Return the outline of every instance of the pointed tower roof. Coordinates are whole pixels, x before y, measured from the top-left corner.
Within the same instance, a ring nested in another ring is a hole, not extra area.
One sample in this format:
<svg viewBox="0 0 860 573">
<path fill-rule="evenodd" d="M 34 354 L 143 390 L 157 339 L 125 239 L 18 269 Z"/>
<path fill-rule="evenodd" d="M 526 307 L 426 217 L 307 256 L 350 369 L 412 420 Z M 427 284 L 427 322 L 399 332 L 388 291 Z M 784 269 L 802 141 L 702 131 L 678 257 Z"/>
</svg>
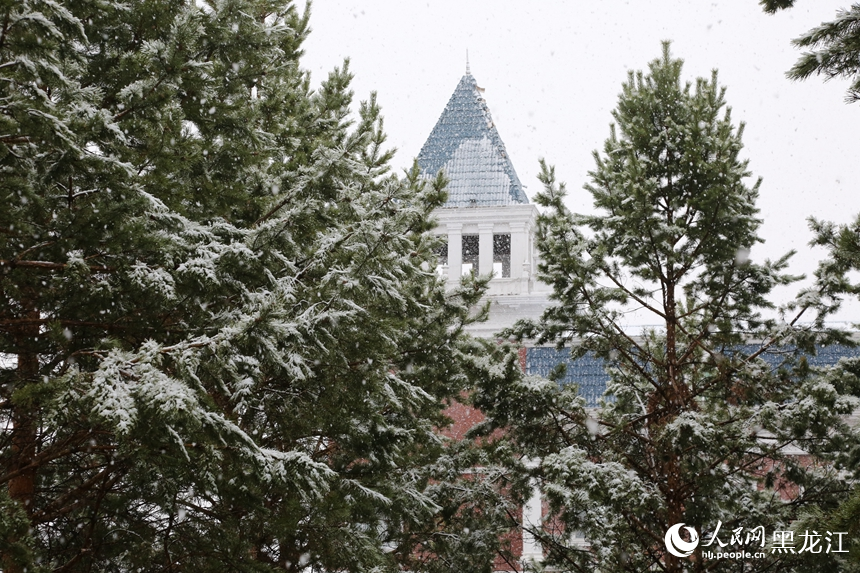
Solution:
<svg viewBox="0 0 860 573">
<path fill-rule="evenodd" d="M 489 110 L 471 73 L 467 69 L 418 156 L 418 163 L 424 176 L 434 176 L 442 169 L 450 181 L 448 189 L 449 196 L 445 207 L 494 206 L 516 204 L 527 204 L 528 200 L 492 119 Z"/>
</svg>

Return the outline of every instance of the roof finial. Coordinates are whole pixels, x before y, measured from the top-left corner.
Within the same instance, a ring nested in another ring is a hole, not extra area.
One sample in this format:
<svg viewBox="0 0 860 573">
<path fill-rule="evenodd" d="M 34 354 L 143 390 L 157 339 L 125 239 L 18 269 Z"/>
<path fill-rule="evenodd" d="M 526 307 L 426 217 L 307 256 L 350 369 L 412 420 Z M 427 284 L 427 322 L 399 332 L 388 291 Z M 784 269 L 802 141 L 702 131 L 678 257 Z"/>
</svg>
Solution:
<svg viewBox="0 0 860 573">
<path fill-rule="evenodd" d="M 470 75 L 470 67 L 469 63 L 468 48 L 466 51 L 466 74 L 469 75 Z"/>
</svg>

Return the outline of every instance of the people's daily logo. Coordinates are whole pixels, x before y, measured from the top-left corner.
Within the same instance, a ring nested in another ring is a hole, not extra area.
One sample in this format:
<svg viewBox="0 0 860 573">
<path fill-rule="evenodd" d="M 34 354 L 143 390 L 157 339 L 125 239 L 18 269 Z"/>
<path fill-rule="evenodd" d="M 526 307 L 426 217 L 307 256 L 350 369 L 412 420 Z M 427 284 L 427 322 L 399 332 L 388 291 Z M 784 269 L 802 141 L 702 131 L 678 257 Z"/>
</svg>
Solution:
<svg viewBox="0 0 860 573">
<path fill-rule="evenodd" d="M 699 541 L 699 536 L 695 529 L 689 526 L 684 526 L 684 523 L 678 523 L 669 528 L 665 536 L 665 544 L 668 551 L 673 555 L 680 557 L 686 557 L 692 554 L 698 545 Z M 680 533 L 682 526 L 689 533 L 690 541 L 683 540 Z"/>
<path fill-rule="evenodd" d="M 722 529 L 722 521 L 718 521 L 715 527 L 703 529 L 701 548 L 709 548 L 701 551 L 701 559 L 765 559 L 768 538 L 764 526 L 749 528 L 741 526 L 726 530 Z M 839 532 L 808 530 L 801 532 L 789 529 L 773 531 L 770 553 L 848 553 L 843 544 L 847 532 Z M 689 557 L 700 545 L 699 535 L 695 528 L 678 523 L 669 528 L 664 537 L 667 552 L 679 558 Z M 689 541 L 682 539 L 681 528 L 688 530 Z"/>
</svg>

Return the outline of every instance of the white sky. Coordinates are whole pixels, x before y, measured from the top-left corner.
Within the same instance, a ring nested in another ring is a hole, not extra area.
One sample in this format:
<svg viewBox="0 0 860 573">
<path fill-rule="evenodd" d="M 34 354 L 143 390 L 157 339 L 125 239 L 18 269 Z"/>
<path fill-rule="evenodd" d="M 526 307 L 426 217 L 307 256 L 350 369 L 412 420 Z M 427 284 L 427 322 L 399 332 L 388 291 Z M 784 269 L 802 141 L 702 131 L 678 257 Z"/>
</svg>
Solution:
<svg viewBox="0 0 860 573">
<path fill-rule="evenodd" d="M 818 78 L 792 83 L 784 75 L 800 54 L 789 41 L 836 14 L 850 0 L 798 0 L 796 8 L 774 15 L 763 14 L 757 0 L 700 1 L 692 0 L 526 2 L 505 0 L 436 0 L 429 2 L 386 0 L 319 0 L 312 6 L 312 32 L 305 46 L 304 67 L 312 72 L 315 85 L 348 56 L 357 101 L 377 91 L 391 145 L 399 149 L 393 164 L 399 169 L 409 168 L 464 72 L 467 49 L 473 74 L 480 86 L 516 170 L 530 197 L 538 191 L 538 157 L 556 165 L 558 178 L 567 182 L 573 211 L 590 211 L 590 197 L 582 188 L 593 165 L 592 150 L 602 148 L 627 69 L 641 70 L 660 54 L 660 40 L 672 40 L 672 54 L 685 60 L 684 75 L 689 81 L 718 69 L 735 122 L 746 121 L 745 150 L 753 175 L 763 177 L 759 202 L 766 244 L 753 250 L 753 258 L 775 258 L 791 248 L 799 251 L 791 266 L 792 272 L 810 274 L 822 252 L 809 249 L 808 215 L 845 224 L 860 211 L 860 168 L 858 138 L 860 131 L 860 104 L 844 104 L 845 80 L 825 82 Z M 836 318 L 860 321 L 857 306 Z"/>
</svg>

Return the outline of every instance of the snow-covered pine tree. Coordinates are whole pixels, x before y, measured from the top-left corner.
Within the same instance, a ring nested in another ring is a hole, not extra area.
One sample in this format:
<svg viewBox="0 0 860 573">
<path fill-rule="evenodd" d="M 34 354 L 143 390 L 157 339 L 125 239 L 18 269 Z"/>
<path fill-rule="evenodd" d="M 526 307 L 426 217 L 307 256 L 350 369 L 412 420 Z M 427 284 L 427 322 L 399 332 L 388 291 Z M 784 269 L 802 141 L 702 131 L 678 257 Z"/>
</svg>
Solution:
<svg viewBox="0 0 860 573">
<path fill-rule="evenodd" d="M 490 471 L 465 476 L 467 467 L 487 465 L 469 444 L 450 447 L 435 431 L 446 424 L 443 405 L 481 377 L 516 377 L 515 362 L 499 348 L 467 339 L 462 331 L 483 289 L 477 281 L 451 295 L 435 276 L 431 210 L 444 201 L 444 180 L 425 183 L 414 170 L 402 179 L 390 174 L 378 106 L 371 97 L 353 124 L 348 70 L 335 70 L 316 92 L 298 63 L 308 18 L 289 3 L 260 0 L 83 2 L 25 0 L 0 4 L 0 182 L 0 339 L 3 420 L 0 549 L 4 570 L 131 571 L 399 570 L 402 562 L 415 569 L 489 569 L 507 513 Z"/>
<path fill-rule="evenodd" d="M 823 76 L 827 79 L 842 77 L 851 80 L 846 97 L 847 103 L 860 101 L 860 4 L 854 3 L 850 8 L 837 11 L 836 18 L 832 21 L 823 23 L 792 42 L 796 47 L 811 50 L 804 53 L 787 74 L 791 79 L 802 80 L 814 75 Z M 761 0 L 762 8 L 769 13 L 774 13 L 780 10 L 790 8 L 794 5 L 794 0 Z"/>
<path fill-rule="evenodd" d="M 852 4 L 850 8 L 837 11 L 836 19 L 822 24 L 792 41 L 796 47 L 808 49 L 788 73 L 789 78 L 801 81 L 815 74 L 827 78 L 843 77 L 851 81 L 845 98 L 848 104 L 860 100 L 860 5 Z M 830 256 L 820 264 L 817 281 L 819 293 L 836 296 L 857 296 L 859 289 L 846 278 L 849 272 L 860 269 L 860 243 L 858 239 L 859 222 L 838 227 L 829 223 L 812 220 L 811 226 L 817 235 L 812 244 L 829 248 Z M 832 512 L 813 511 L 803 522 L 808 523 L 814 519 L 826 523 L 829 528 L 848 531 L 855 549 L 849 559 L 857 569 L 860 559 L 860 489 L 856 489 L 851 497 Z M 852 361 L 843 361 L 826 377 L 844 391 L 860 395 L 855 383 L 858 366 Z M 793 7 L 795 0 L 761 0 L 764 10 L 769 13 Z M 855 480 L 860 463 L 855 458 L 847 464 L 853 469 Z"/>
<path fill-rule="evenodd" d="M 538 322 L 518 324 L 515 335 L 570 348 L 573 358 L 592 353 L 606 362 L 609 379 L 604 402 L 591 410 L 572 385 L 560 388 L 555 381 L 528 380 L 511 386 L 484 385 L 478 403 L 489 416 L 486 431 L 505 426 L 514 448 L 531 464 L 521 464 L 521 472 L 537 481 L 550 505 L 551 518 L 532 533 L 543 542 L 547 566 L 565 571 L 797 571 L 799 555 L 768 552 L 764 559 L 705 560 L 701 553 L 714 533 L 726 544 L 739 526 L 746 533 L 761 525 L 768 534 L 787 528 L 803 506 L 828 503 L 847 491 L 838 461 L 821 465 L 791 454 L 794 447 L 815 455 L 857 445 L 841 419 L 857 402 L 811 373 L 791 350 L 812 351 L 833 301 L 810 290 L 798 302 L 792 319 L 764 319 L 760 312 L 773 306 L 767 298 L 773 287 L 793 281 L 784 271 L 788 256 L 774 262 L 750 260 L 750 249 L 761 242 L 755 201 L 760 183 L 748 184 L 747 161 L 740 157 L 742 128 L 734 127 L 716 74 L 691 84 L 681 81 L 682 61 L 672 58 L 666 43 L 661 58 L 650 63 L 648 73 L 630 73 L 619 98 L 610 135 L 585 188 L 594 198 L 596 215 L 576 215 L 567 210 L 564 185 L 557 185 L 553 169 L 543 164 L 544 191 L 535 199 L 548 210 L 539 218 L 538 245 L 542 258 L 541 277 L 554 288 L 553 304 Z M 693 555 L 682 559 L 669 554 L 663 541 L 669 526 L 680 523 L 697 528 L 701 542 Z M 625 315 L 634 310 L 660 326 L 633 333 L 625 325 Z M 819 554 L 802 570 L 835 570 L 834 555 Z M 588 549 L 570 542 L 572 531 L 582 532 L 590 544 Z M 786 355 L 778 368 L 762 359 L 766 352 Z M 802 313 L 814 323 L 801 329 L 796 321 Z"/>
<path fill-rule="evenodd" d="M 855 485 L 849 496 L 836 507 L 828 506 L 810 508 L 796 524 L 795 530 L 814 527 L 825 530 L 846 532 L 845 545 L 849 550 L 840 564 L 840 571 L 851 572 L 860 571 L 860 488 L 857 484 L 860 479 L 860 456 L 856 447 L 859 429 L 856 422 L 859 399 L 855 404 L 854 416 L 844 421 L 830 432 L 833 442 L 820 453 L 821 457 L 831 460 L 836 467 L 843 468 L 847 479 Z M 829 255 L 820 262 L 816 274 L 815 286 L 809 293 L 828 301 L 834 311 L 838 309 L 846 298 L 856 298 L 860 293 L 860 286 L 852 276 L 860 267 L 860 217 L 856 217 L 851 224 L 839 225 L 810 218 L 810 227 L 816 236 L 811 245 L 825 248 Z M 824 390 L 832 396 L 842 394 L 860 397 L 860 358 L 844 358 L 832 367 L 818 371 L 816 381 L 820 392 Z"/>
</svg>

